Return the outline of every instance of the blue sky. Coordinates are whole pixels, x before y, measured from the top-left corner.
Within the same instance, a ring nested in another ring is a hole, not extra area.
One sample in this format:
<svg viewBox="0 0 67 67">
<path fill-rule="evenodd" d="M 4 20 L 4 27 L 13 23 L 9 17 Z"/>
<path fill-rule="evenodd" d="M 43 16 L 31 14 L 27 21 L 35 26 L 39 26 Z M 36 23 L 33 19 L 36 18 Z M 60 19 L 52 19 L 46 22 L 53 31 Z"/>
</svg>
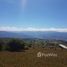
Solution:
<svg viewBox="0 0 67 67">
<path fill-rule="evenodd" d="M 0 27 L 15 27 L 30 28 L 67 28 L 67 0 L 0 0 Z"/>
</svg>

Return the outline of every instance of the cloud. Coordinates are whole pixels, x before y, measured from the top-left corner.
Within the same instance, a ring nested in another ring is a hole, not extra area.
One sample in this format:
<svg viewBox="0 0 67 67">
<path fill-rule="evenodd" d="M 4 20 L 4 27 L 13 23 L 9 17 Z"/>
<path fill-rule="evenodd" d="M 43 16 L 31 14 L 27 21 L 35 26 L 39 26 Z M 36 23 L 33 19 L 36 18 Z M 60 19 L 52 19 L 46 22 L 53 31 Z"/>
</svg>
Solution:
<svg viewBox="0 0 67 67">
<path fill-rule="evenodd" d="M 61 32 L 67 32 L 67 28 L 34 28 L 30 27 L 26 28 L 18 27 L 8 27 L 10 26 L 2 27 L 4 26 L 0 27 L 0 31 L 19 31 L 17 32 L 24 31 L 48 31 Z"/>
</svg>

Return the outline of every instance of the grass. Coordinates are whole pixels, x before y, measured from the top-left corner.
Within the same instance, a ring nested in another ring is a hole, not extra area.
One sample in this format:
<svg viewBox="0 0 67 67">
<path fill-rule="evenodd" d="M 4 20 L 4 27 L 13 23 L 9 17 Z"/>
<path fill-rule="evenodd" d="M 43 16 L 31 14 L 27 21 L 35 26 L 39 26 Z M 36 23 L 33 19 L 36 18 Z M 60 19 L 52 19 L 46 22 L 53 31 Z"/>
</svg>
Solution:
<svg viewBox="0 0 67 67">
<path fill-rule="evenodd" d="M 30 49 L 25 51 L 26 52 L 10 52 L 4 51 L 0 52 L 0 67 L 67 67 L 67 50 L 62 49 L 58 48 L 56 49 L 42 48 L 33 48 L 35 49 L 31 48 Z M 37 57 L 37 53 L 39 52 L 48 53 L 55 53 L 59 56 L 55 57 L 40 57 L 42 58 Z"/>
</svg>

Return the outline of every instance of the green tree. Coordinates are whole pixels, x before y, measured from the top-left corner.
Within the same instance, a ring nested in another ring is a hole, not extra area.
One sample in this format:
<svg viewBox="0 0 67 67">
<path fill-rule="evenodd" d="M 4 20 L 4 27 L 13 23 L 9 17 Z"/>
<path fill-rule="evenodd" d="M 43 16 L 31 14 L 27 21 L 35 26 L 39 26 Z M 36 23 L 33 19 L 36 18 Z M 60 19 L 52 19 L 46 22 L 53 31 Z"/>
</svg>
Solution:
<svg viewBox="0 0 67 67">
<path fill-rule="evenodd" d="M 0 40 L 0 50 L 1 52 L 4 44 L 2 40 Z"/>
<path fill-rule="evenodd" d="M 9 51 L 20 51 L 24 50 L 25 46 L 23 41 L 15 39 L 12 39 L 7 45 L 6 49 Z"/>
</svg>

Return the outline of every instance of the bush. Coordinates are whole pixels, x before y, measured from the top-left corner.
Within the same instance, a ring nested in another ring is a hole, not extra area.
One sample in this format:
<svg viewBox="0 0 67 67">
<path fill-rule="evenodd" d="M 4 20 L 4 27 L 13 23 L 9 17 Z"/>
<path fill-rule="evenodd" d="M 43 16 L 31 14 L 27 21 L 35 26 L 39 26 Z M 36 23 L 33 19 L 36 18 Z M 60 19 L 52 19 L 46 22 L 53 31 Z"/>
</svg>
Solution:
<svg viewBox="0 0 67 67">
<path fill-rule="evenodd" d="M 2 44 L 0 44 L 0 52 L 2 49 Z"/>
<path fill-rule="evenodd" d="M 3 41 L 0 41 L 0 51 L 2 51 L 3 45 Z"/>
<path fill-rule="evenodd" d="M 25 47 L 24 42 L 23 42 L 20 40 L 12 39 L 7 45 L 6 50 L 11 51 L 19 51 L 24 50 Z"/>
</svg>

